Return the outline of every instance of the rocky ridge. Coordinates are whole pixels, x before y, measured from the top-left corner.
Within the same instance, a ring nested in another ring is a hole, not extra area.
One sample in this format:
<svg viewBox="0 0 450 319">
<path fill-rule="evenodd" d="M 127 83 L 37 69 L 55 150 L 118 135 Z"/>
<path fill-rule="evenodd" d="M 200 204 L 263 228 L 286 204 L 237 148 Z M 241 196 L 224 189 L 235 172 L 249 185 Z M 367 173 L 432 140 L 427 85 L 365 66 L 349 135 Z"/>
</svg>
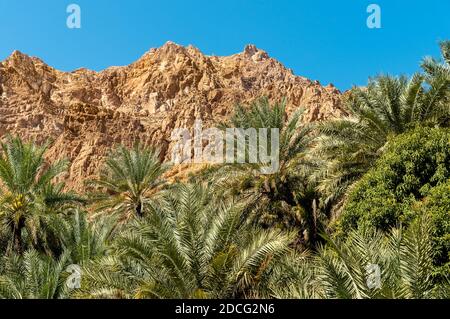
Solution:
<svg viewBox="0 0 450 319">
<path fill-rule="evenodd" d="M 170 137 L 172 130 L 179 127 L 191 127 L 196 119 L 202 119 L 205 127 L 221 121 L 231 114 L 236 103 L 244 104 L 264 95 L 275 101 L 287 97 L 289 113 L 303 106 L 306 110 L 305 121 L 315 121 L 342 115 L 341 94 L 332 84 L 324 87 L 317 82 L 296 75 L 266 53 L 252 45 L 247 45 L 242 53 L 223 57 L 205 55 L 193 46 L 184 47 L 168 41 L 163 47 L 150 50 L 134 63 L 121 67 L 111 67 L 100 72 L 82 69 L 71 72 L 63 72 L 50 67 L 41 60 L 16 51 L 0 64 L 0 135 L 17 134 L 26 139 L 41 142 L 49 138 L 53 141 L 47 155 L 51 160 L 67 158 L 72 162 L 68 174 L 63 177 L 70 186 L 80 190 L 82 180 L 95 175 L 105 155 L 116 144 L 131 145 L 138 140 L 146 144 L 157 145 L 161 150 L 161 157 L 168 161 L 172 143 Z"/>
</svg>

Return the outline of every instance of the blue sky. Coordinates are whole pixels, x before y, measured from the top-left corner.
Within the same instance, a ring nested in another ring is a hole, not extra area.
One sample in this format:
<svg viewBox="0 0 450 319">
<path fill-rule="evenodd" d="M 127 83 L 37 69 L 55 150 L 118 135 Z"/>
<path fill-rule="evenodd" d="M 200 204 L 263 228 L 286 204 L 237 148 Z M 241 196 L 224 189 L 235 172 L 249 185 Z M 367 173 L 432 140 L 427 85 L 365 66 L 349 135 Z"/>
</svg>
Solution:
<svg viewBox="0 0 450 319">
<path fill-rule="evenodd" d="M 160 46 L 169 40 L 185 45 L 192 44 L 206 54 L 227 55 L 242 51 L 246 44 L 251 43 L 264 50 L 300 75 L 319 81 L 324 84 L 332 83 L 344 90 L 354 85 L 365 85 L 368 77 L 381 73 L 398 74 L 411 74 L 418 70 L 419 61 L 426 55 L 438 55 L 438 41 L 450 38 L 450 1 L 446 0 L 289 0 L 268 1 L 258 0 L 166 0 L 162 1 L 142 0 L 0 0 L 0 61 L 16 50 L 41 58 L 48 64 L 62 70 L 69 71 L 82 67 L 100 70 L 112 65 L 125 65 L 134 61 L 151 48 Z M 76 2 L 81 8 L 82 29 L 69 29 L 66 25 L 66 6 Z M 366 9 L 372 2 L 381 6 L 382 29 L 369 29 L 366 25 L 367 14 Z"/>
</svg>

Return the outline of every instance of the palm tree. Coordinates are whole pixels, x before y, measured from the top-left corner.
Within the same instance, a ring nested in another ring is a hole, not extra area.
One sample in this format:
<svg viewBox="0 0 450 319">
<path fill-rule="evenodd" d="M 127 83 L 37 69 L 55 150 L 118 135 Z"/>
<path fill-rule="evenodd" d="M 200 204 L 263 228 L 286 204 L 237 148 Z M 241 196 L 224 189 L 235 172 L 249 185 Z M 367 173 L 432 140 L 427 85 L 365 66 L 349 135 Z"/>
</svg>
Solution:
<svg viewBox="0 0 450 319">
<path fill-rule="evenodd" d="M 238 105 L 232 118 L 223 127 L 232 127 L 246 129 L 279 129 L 279 147 L 278 151 L 279 169 L 268 174 L 262 170 L 264 163 L 236 163 L 210 167 L 202 176 L 209 178 L 216 187 L 216 192 L 226 195 L 238 196 L 246 200 L 250 204 L 247 209 L 250 219 L 256 224 L 268 227 L 299 228 L 302 242 L 314 242 L 317 238 L 319 227 L 319 212 L 315 204 L 315 193 L 314 188 L 308 181 L 306 177 L 313 166 L 311 161 L 306 157 L 307 151 L 313 138 L 312 131 L 312 125 L 301 123 L 302 110 L 288 117 L 286 113 L 286 100 L 271 105 L 267 98 L 263 98 L 256 101 L 248 108 L 244 106 Z M 246 153 L 250 151 L 247 146 Z M 270 144 L 267 149 L 272 149 Z M 272 140 L 269 135 L 268 140 Z"/>
<path fill-rule="evenodd" d="M 318 158 L 322 161 L 321 168 L 313 175 L 312 180 L 320 181 L 318 189 L 324 196 L 324 206 L 341 201 L 349 188 L 372 166 L 382 153 L 390 136 L 402 133 L 416 125 L 428 122 L 431 124 L 436 123 L 436 119 L 448 116 L 448 107 L 446 112 L 441 106 L 448 94 L 448 86 L 435 83 L 428 88 L 424 85 L 424 77 L 418 74 L 409 79 L 402 77 L 380 76 L 371 80 L 366 88 L 353 88 L 349 94 L 345 104 L 350 115 L 342 119 L 337 119 L 322 123 L 318 129 L 319 133 L 312 156 Z"/>
<path fill-rule="evenodd" d="M 50 255 L 41 254 L 35 250 L 27 250 L 21 255 L 12 252 L 0 258 L 0 298 L 17 299 L 53 299 L 68 298 L 72 289 L 66 284 L 70 282 L 70 277 L 73 273 L 69 266 L 79 267 L 95 259 L 105 256 L 109 248 L 108 244 L 112 236 L 115 220 L 106 217 L 92 221 L 88 221 L 86 212 L 81 212 L 75 208 L 69 215 L 49 222 L 49 227 L 53 230 L 59 241 L 58 253 Z"/>
<path fill-rule="evenodd" d="M 346 240 L 336 240 L 328 239 L 328 244 L 319 250 L 316 256 L 289 258 L 274 273 L 272 280 L 272 293 L 274 297 L 295 298 L 333 298 L 343 299 L 378 298 L 399 299 L 446 298 L 450 297 L 450 282 L 446 281 L 437 283 L 432 280 L 433 254 L 430 237 L 433 225 L 429 216 L 421 216 L 406 230 L 394 228 L 389 236 L 374 230 L 360 230 L 351 232 Z M 377 275 L 377 266 L 380 271 Z"/>
<path fill-rule="evenodd" d="M 260 230 L 242 221 L 243 204 L 231 201 L 213 201 L 208 199 L 210 191 L 198 185 L 177 185 L 170 192 L 166 193 L 160 207 L 154 206 L 144 218 L 134 220 L 117 240 L 114 245 L 114 254 L 92 264 L 84 269 L 82 291 L 77 293 L 78 297 L 123 298 L 212 298 L 253 297 L 258 295 L 258 286 L 267 269 L 289 250 L 288 245 L 293 240 L 290 234 L 277 231 Z"/>
<path fill-rule="evenodd" d="M 431 112 L 436 121 L 448 127 L 450 124 L 450 53 L 450 41 L 447 40 L 440 43 L 442 62 L 430 57 L 425 58 L 422 63 L 422 68 L 425 72 L 425 78 L 432 91 L 435 94 L 431 94 L 427 105 L 429 106 L 433 105 L 434 101 L 437 100 L 441 101 L 438 108 L 427 107 L 424 112 Z M 446 88 L 446 90 L 441 90 L 441 88 Z"/>
<path fill-rule="evenodd" d="M 0 260 L 0 298 L 11 299 L 57 299 L 67 297 L 70 289 L 65 284 L 69 274 L 66 270 L 68 263 L 67 254 L 63 254 L 60 258 L 56 260 L 46 255 L 40 255 L 37 251 L 31 250 L 25 252 L 22 256 L 14 254 L 5 256 Z"/>
<path fill-rule="evenodd" d="M 25 242 L 40 250 L 48 250 L 52 235 L 48 226 L 50 221 L 58 219 L 58 214 L 62 212 L 68 205 L 79 204 L 83 202 L 81 198 L 73 193 L 64 191 L 64 184 L 60 183 L 56 184 L 52 181 L 67 169 L 67 161 L 61 161 L 51 164 L 45 162 L 44 157 L 48 144 L 41 146 L 25 143 L 19 138 L 8 137 L 7 142 L 1 143 L 0 164 L 0 219 L 3 233 L 10 237 L 9 247 L 19 253 L 23 252 Z"/>
<path fill-rule="evenodd" d="M 105 256 L 109 248 L 109 244 L 112 240 L 115 234 L 116 219 L 109 216 L 100 216 L 96 218 L 88 219 L 88 213 L 76 209 L 71 211 L 61 223 L 58 223 L 59 228 L 55 232 L 59 236 L 61 244 L 61 250 L 68 253 L 70 257 L 70 261 L 74 264 L 82 265 L 91 260 Z"/>
<path fill-rule="evenodd" d="M 164 183 L 162 176 L 168 167 L 161 163 L 158 156 L 158 150 L 144 148 L 137 144 L 131 150 L 121 146 L 108 157 L 98 179 L 89 181 L 88 185 L 94 188 L 96 192 L 93 195 L 94 210 L 98 212 L 106 211 L 121 215 L 126 220 L 132 216 L 142 217 L 146 211 L 152 199 L 161 188 Z"/>
</svg>

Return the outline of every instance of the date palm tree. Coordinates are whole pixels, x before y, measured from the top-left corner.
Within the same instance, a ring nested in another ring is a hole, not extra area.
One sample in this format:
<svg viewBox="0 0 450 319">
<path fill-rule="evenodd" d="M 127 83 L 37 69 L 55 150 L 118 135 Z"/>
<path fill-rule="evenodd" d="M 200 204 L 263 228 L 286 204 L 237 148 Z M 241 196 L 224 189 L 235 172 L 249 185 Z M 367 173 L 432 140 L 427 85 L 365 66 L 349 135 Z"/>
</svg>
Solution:
<svg viewBox="0 0 450 319">
<path fill-rule="evenodd" d="M 69 284 L 75 268 L 69 268 L 69 266 L 78 267 L 98 258 L 105 256 L 109 247 L 108 245 L 112 237 L 115 221 L 107 216 L 103 218 L 89 221 L 86 213 L 77 209 L 66 212 L 66 216 L 55 221 L 50 226 L 58 237 L 60 242 L 58 254 L 49 255 L 40 253 L 35 250 L 27 250 L 22 255 L 11 252 L 0 258 L 0 298 L 15 299 L 53 299 L 68 298 L 72 289 Z"/>
<path fill-rule="evenodd" d="M 74 209 L 67 213 L 61 223 L 58 223 L 57 233 L 61 243 L 61 250 L 68 253 L 70 257 L 70 261 L 74 264 L 83 265 L 91 260 L 105 256 L 114 237 L 117 220 L 109 216 L 100 216 L 89 219 L 88 213 L 79 209 Z"/>
<path fill-rule="evenodd" d="M 165 195 L 160 207 L 154 206 L 144 218 L 134 220 L 117 240 L 114 246 L 114 254 L 90 265 L 85 267 L 81 292 L 75 294 L 80 297 L 107 298 L 214 298 L 251 297 L 257 293 L 260 278 L 288 249 L 293 236 L 284 232 L 262 230 L 242 221 L 242 204 L 231 201 L 215 201 L 208 198 L 210 191 L 197 185 L 178 185 Z"/>
<path fill-rule="evenodd" d="M 149 204 L 156 193 L 160 190 L 164 183 L 163 174 L 167 170 L 167 165 L 161 163 L 159 157 L 159 152 L 151 148 L 145 148 L 137 144 L 131 149 L 121 146 L 110 154 L 100 172 L 100 176 L 98 179 L 89 181 L 88 186 L 93 187 L 94 191 L 92 195 L 93 206 L 95 211 L 100 212 L 110 212 L 120 215 L 124 218 L 127 219 L 133 216 L 142 217 L 148 209 Z"/>
<path fill-rule="evenodd" d="M 65 171 L 68 163 L 64 160 L 54 163 L 46 163 L 43 157 L 49 143 L 39 146 L 32 143 L 25 143 L 18 137 L 8 137 L 6 141 L 1 143 L 0 162 L 0 220 L 3 234 L 10 238 L 9 248 L 21 253 L 27 247 L 32 246 L 40 251 L 50 249 L 48 244 L 54 234 L 51 233 L 50 222 L 56 222 L 60 214 L 69 206 L 83 203 L 83 199 L 71 192 L 64 192 L 64 184 L 53 182 L 55 178 Z"/>
<path fill-rule="evenodd" d="M 272 296 L 282 298 L 304 298 L 347 299 L 377 298 L 400 299 L 450 298 L 450 281 L 446 280 L 435 282 L 432 277 L 433 257 L 433 252 L 430 235 L 433 227 L 429 216 L 421 216 L 407 229 L 393 229 L 389 236 L 377 231 L 361 229 L 350 233 L 347 239 L 328 239 L 328 243 L 318 251 L 316 256 L 288 256 L 273 273 L 272 280 Z"/>
<path fill-rule="evenodd" d="M 281 227 L 289 229 L 299 228 L 299 238 L 303 243 L 313 242 L 318 238 L 320 213 L 315 205 L 316 195 L 314 188 L 308 181 L 307 176 L 314 166 L 312 161 L 307 158 L 307 151 L 313 139 L 312 131 L 313 125 L 301 123 L 302 109 L 289 117 L 286 113 L 286 100 L 271 104 L 267 98 L 262 98 L 252 103 L 249 107 L 238 105 L 229 122 L 224 124 L 223 128 L 230 127 L 248 129 L 269 129 L 274 128 L 279 130 L 279 141 L 278 156 L 279 166 L 276 171 L 268 173 L 262 170 L 268 165 L 260 162 L 256 163 L 236 163 L 213 166 L 207 169 L 204 174 L 215 186 L 216 194 L 235 196 L 245 199 L 249 204 L 247 211 L 249 219 L 263 227 Z M 270 154 L 271 147 L 269 143 L 267 153 Z M 247 146 L 246 153 L 251 151 Z M 270 133 L 267 141 L 271 141 Z"/>
<path fill-rule="evenodd" d="M 69 263 L 67 254 L 63 254 L 56 260 L 49 256 L 40 254 L 34 250 L 30 250 L 21 255 L 14 254 L 3 256 L 0 261 L 0 298 L 9 299 L 58 299 L 68 297 L 69 289 L 65 283 L 70 274 L 65 270 Z"/>
</svg>

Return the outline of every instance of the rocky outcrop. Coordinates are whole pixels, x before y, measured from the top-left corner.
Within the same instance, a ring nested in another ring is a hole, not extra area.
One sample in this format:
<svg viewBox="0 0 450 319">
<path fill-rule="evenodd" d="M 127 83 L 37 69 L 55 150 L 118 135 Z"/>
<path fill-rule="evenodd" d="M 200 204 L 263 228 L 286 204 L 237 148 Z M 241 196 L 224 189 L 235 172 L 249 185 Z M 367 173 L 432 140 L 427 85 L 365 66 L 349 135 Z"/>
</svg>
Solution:
<svg viewBox="0 0 450 319">
<path fill-rule="evenodd" d="M 185 47 L 169 42 L 160 48 L 152 49 L 131 65 L 122 67 L 112 67 L 100 72 L 81 69 L 71 72 L 61 72 L 47 65 L 41 60 L 16 51 L 0 64 L 0 136 L 10 133 L 39 142 L 48 139 L 54 140 L 47 156 L 52 159 L 67 158 L 72 162 L 68 175 L 64 177 L 72 187 L 79 188 L 82 180 L 95 174 L 106 153 L 116 144 L 132 145 L 134 141 L 156 145 L 161 149 L 161 157 L 167 159 L 171 147 L 170 136 L 173 129 L 179 127 L 191 127 L 196 119 L 202 119 L 205 126 L 221 121 L 231 114 L 236 103 L 247 103 L 263 95 L 277 101 L 286 96 L 288 103 L 288 113 L 303 106 L 306 110 L 305 121 L 314 121 L 342 115 L 340 105 L 341 93 L 331 85 L 324 87 L 317 82 L 295 75 L 266 53 L 252 45 L 247 46 L 242 53 L 224 57 L 205 55 L 192 46 Z"/>
</svg>

